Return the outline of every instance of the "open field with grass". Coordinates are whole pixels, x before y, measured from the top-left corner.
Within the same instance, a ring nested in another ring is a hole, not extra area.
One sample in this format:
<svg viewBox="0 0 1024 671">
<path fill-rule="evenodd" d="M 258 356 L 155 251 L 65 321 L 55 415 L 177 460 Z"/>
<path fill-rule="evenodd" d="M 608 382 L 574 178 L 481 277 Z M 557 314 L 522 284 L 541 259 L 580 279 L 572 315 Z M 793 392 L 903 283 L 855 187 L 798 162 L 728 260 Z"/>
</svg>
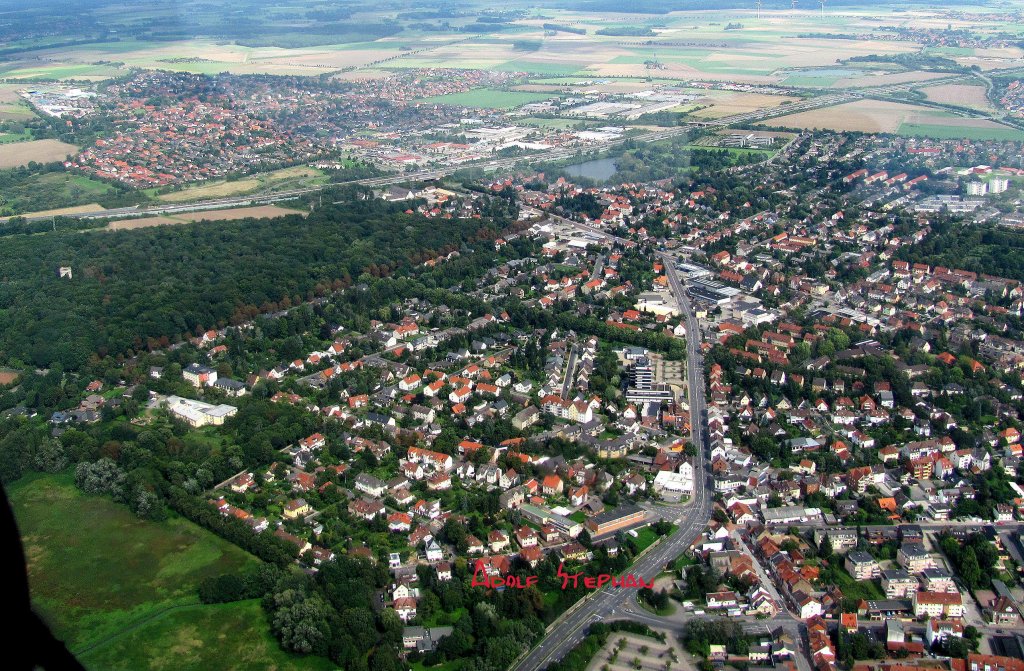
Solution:
<svg viewBox="0 0 1024 671">
<path fill-rule="evenodd" d="M 465 92 L 425 98 L 422 102 L 475 108 L 498 109 L 513 109 L 532 102 L 547 100 L 555 96 L 550 94 L 534 93 L 519 91 L 507 91 L 495 89 L 478 89 Z"/>
<path fill-rule="evenodd" d="M 273 205 L 258 206 L 219 210 L 213 210 L 147 217 L 136 219 L 128 219 L 113 221 L 103 230 L 133 230 L 155 226 L 183 224 L 204 221 L 230 221 L 248 218 L 273 218 L 293 214 L 299 214 L 305 216 L 307 212 Z"/>
<path fill-rule="evenodd" d="M 237 671 L 272 669 L 278 671 L 313 671 L 336 668 L 328 659 L 295 655 L 282 651 L 273 637 L 265 615 L 257 599 L 232 603 L 184 607 L 157 618 L 82 655 L 80 660 L 90 669 L 109 671 L 122 670 L 177 671 L 182 670 L 229 669 Z"/>
<path fill-rule="evenodd" d="M 158 195 L 160 201 L 178 203 L 240 195 L 256 192 L 264 192 L 303 187 L 326 183 L 327 180 L 322 171 L 309 166 L 296 166 L 236 180 L 205 183 Z M 157 195 L 155 191 L 150 191 L 151 195 Z"/>
<path fill-rule="evenodd" d="M 6 215 L 30 213 L 34 214 L 49 215 L 71 214 L 91 210 L 102 209 L 98 202 L 111 193 L 113 187 L 87 177 L 66 172 L 43 172 L 34 175 L 9 189 L 3 194 L 6 200 L 0 212 Z"/>
<path fill-rule="evenodd" d="M 80 650 L 172 606 L 197 604 L 197 584 L 206 577 L 236 572 L 257 562 L 252 556 L 186 520 L 177 517 L 160 523 L 140 520 L 128 508 L 103 497 L 84 495 L 75 487 L 71 473 L 28 476 L 8 487 L 8 494 L 23 540 L 34 604 L 57 636 L 67 642 L 72 651 Z"/>
<path fill-rule="evenodd" d="M 0 168 L 8 168 L 21 166 L 33 161 L 39 163 L 46 163 L 64 160 L 67 156 L 76 154 L 80 148 L 73 145 L 50 139 L 23 142 L 15 142 L 0 145 Z"/>
<path fill-rule="evenodd" d="M 941 139 L 993 140 L 1004 141 L 1024 141 L 1024 131 L 991 122 L 983 127 L 973 127 L 962 125 L 952 125 L 913 123 L 902 123 L 897 130 L 898 134 Z"/>
<path fill-rule="evenodd" d="M 107 79 L 122 73 L 122 69 L 115 65 L 95 63 L 78 62 L 57 57 L 53 59 L 39 59 L 11 62 L 0 64 L 0 74 L 3 78 L 29 81 L 36 80 L 55 80 L 66 79 L 89 80 L 100 80 Z"/>
<path fill-rule="evenodd" d="M 19 133 L 7 132 L 9 133 L 0 133 L 0 144 L 5 144 L 19 142 L 24 142 L 32 140 L 32 136 L 31 132 L 27 130 L 24 130 Z"/>
<path fill-rule="evenodd" d="M 886 73 L 882 71 L 868 72 L 860 76 L 837 79 L 831 88 L 845 88 L 868 87 L 892 85 L 913 82 L 926 81 L 947 76 L 943 73 L 916 71 Z"/>
</svg>

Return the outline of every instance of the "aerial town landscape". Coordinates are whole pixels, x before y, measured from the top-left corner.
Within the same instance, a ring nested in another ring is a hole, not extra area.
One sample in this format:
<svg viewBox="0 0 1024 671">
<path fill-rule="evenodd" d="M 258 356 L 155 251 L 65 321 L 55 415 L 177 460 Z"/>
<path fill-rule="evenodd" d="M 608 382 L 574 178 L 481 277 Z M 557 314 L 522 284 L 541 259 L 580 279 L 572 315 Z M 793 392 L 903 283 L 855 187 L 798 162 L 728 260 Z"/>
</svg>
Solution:
<svg viewBox="0 0 1024 671">
<path fill-rule="evenodd" d="M 0 26 L 0 478 L 21 544 L 10 570 L 26 601 L 11 634 L 27 648 L 23 668 L 416 671 L 1024 671 L 1024 2 L 910 1 L 539 0 L 533 3 L 313 1 L 286 6 L 260 0 L 10 2 Z"/>
</svg>

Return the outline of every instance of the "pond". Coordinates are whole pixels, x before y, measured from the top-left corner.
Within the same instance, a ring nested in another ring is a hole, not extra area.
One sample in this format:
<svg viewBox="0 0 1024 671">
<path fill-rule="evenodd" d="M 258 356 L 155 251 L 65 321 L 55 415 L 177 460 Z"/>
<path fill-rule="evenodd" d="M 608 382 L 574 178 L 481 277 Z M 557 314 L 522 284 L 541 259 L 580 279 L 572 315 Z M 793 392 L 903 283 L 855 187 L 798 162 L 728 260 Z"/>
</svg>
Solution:
<svg viewBox="0 0 1024 671">
<path fill-rule="evenodd" d="M 610 158 L 601 158 L 565 167 L 563 171 L 572 177 L 579 177 L 588 178 L 597 181 L 605 181 L 611 178 L 616 172 L 616 164 L 614 159 Z"/>
</svg>

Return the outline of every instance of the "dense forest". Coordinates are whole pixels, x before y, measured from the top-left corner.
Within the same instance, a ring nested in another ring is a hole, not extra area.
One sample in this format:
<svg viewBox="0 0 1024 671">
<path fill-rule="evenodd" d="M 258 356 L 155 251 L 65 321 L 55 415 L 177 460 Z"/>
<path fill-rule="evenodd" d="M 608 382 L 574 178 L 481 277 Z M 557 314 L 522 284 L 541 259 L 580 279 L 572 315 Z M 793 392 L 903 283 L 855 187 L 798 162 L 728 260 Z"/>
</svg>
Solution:
<svg viewBox="0 0 1024 671">
<path fill-rule="evenodd" d="M 933 233 L 920 243 L 910 247 L 902 247 L 897 254 L 897 258 L 914 263 L 926 263 L 1024 281 L 1024 231 L 985 226 L 962 225 L 946 221 L 933 222 Z"/>
<path fill-rule="evenodd" d="M 348 198 L 339 204 L 325 205 L 305 218 L 297 214 L 277 219 L 160 227 L 138 231 L 70 233 L 7 237 L 0 258 L 0 362 L 48 367 L 58 362 L 66 369 L 80 369 L 92 356 L 132 354 L 160 339 L 180 340 L 206 329 L 247 321 L 260 313 L 280 310 L 368 278 L 404 274 L 429 259 L 479 240 L 493 239 L 498 234 L 490 218 L 438 222 L 404 212 L 409 204 L 392 204 L 347 190 Z M 59 279 L 58 267 L 71 266 L 73 279 Z"/>
</svg>

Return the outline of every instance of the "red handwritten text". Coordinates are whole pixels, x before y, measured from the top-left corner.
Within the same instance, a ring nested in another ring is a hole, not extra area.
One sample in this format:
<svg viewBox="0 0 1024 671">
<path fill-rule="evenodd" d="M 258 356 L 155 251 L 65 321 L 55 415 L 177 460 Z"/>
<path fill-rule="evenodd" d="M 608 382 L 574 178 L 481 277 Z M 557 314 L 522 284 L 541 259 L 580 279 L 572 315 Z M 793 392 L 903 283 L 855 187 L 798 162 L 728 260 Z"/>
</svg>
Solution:
<svg viewBox="0 0 1024 671">
<path fill-rule="evenodd" d="M 567 573 L 564 569 L 564 565 L 560 563 L 556 576 L 562 580 L 561 589 L 565 590 L 582 586 L 587 589 L 600 589 L 609 584 L 615 588 L 644 588 L 653 589 L 654 581 L 646 582 L 643 578 L 630 574 L 619 577 L 608 574 L 600 574 L 596 576 L 588 576 L 583 573 Z M 539 576 L 518 576 L 512 575 L 505 577 L 498 575 L 490 575 L 483 561 L 477 560 L 471 582 L 472 587 L 480 586 L 490 588 L 499 588 L 504 587 L 520 589 L 538 585 Z"/>
</svg>

